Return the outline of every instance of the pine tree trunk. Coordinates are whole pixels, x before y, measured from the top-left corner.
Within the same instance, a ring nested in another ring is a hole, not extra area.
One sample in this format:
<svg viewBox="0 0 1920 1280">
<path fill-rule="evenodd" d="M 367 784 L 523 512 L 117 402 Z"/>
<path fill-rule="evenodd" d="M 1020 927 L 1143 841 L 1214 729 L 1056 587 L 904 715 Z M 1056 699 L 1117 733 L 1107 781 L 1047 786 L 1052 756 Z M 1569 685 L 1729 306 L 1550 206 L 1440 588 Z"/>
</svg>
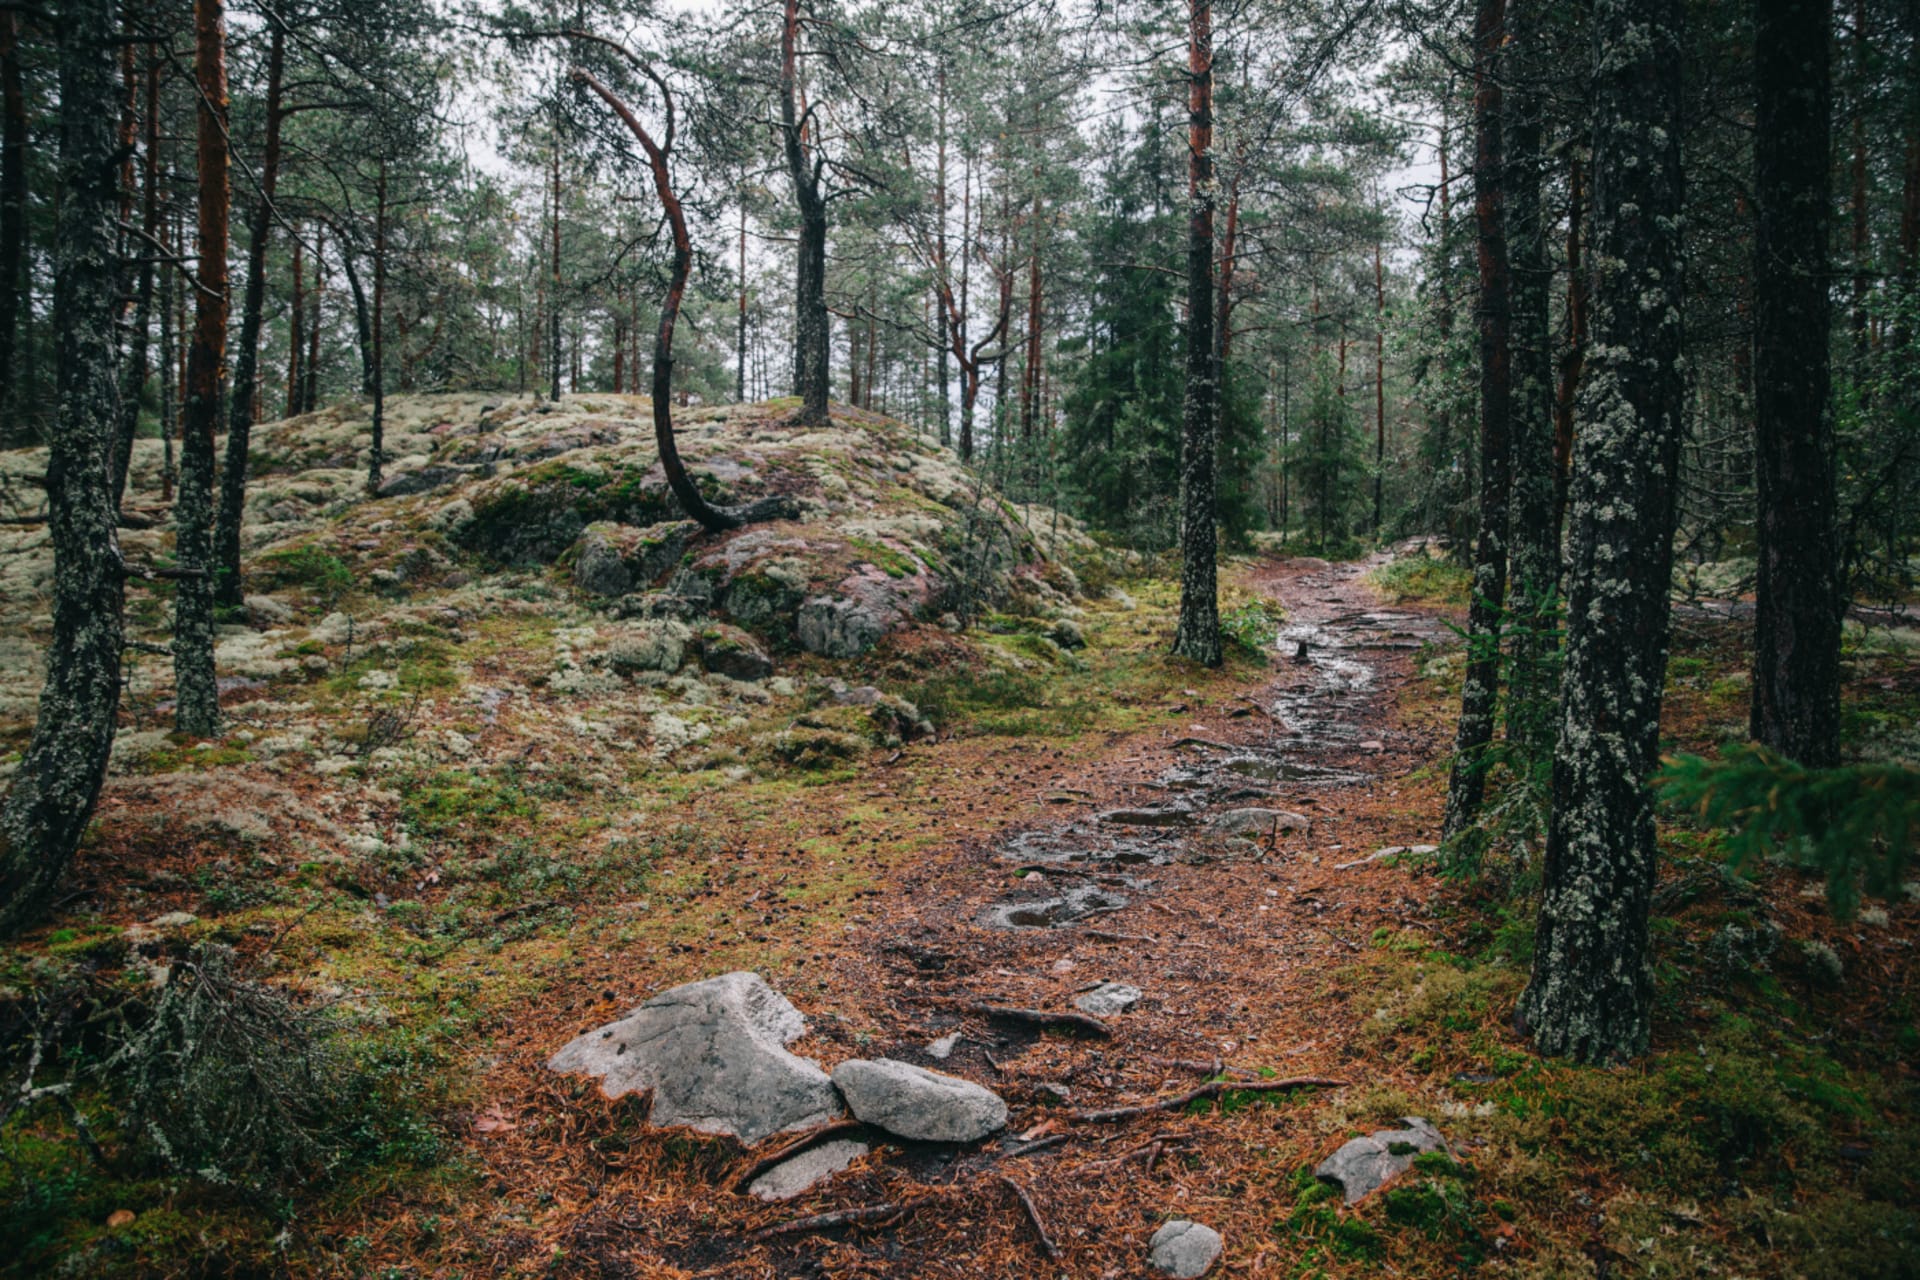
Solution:
<svg viewBox="0 0 1920 1280">
<path fill-rule="evenodd" d="M 548 317 L 551 366 L 550 399 L 556 403 L 561 399 L 563 362 L 561 332 L 561 185 L 560 162 L 556 122 L 556 137 L 551 164 L 552 215 L 548 293 L 550 302 Z"/>
<path fill-rule="evenodd" d="M 28 182 L 27 175 L 28 118 L 18 50 L 19 13 L 8 11 L 0 14 L 0 409 L 11 429 L 16 390 L 17 342 L 21 316 L 29 285 L 26 264 Z"/>
<path fill-rule="evenodd" d="M 1567 647 L 1551 817 L 1531 981 L 1520 1002 L 1519 1019 L 1541 1052 L 1599 1064 L 1629 1058 L 1647 1050 L 1653 989 L 1648 916 L 1656 869 L 1654 810 L 1647 778 L 1658 762 L 1659 721 L 1667 658 L 1671 562 L 1685 391 L 1680 363 L 1684 290 L 1681 244 L 1681 18 L 1679 0 L 1598 0 L 1593 9 L 1595 64 L 1593 115 L 1593 343 L 1583 390 L 1573 480 Z"/>
<path fill-rule="evenodd" d="M 289 345 L 285 379 L 286 395 L 284 417 L 294 417 L 302 411 L 302 367 L 306 302 L 304 295 L 303 239 L 297 231 L 293 238 L 291 272 L 291 295 L 288 315 Z"/>
<path fill-rule="evenodd" d="M 373 254 L 373 289 L 371 313 L 372 416 L 367 487 L 368 493 L 377 493 L 382 482 L 384 462 L 384 403 L 385 399 L 384 312 L 388 219 L 386 159 L 382 156 L 377 170 L 376 185 L 376 209 Z M 556 397 L 559 377 L 556 321 L 555 369 Z"/>
<path fill-rule="evenodd" d="M 159 62 L 156 56 L 150 60 L 146 77 L 144 125 L 144 152 L 141 225 L 144 233 L 138 252 L 141 259 L 121 401 L 113 473 L 113 493 L 116 510 L 124 498 L 141 405 L 149 374 L 148 359 L 155 279 L 151 245 L 158 229 L 159 170 L 158 155 Z"/>
<path fill-rule="evenodd" d="M 797 45 L 799 25 L 799 0 L 786 0 L 782 33 L 782 65 L 780 91 L 784 151 L 800 217 L 797 252 L 794 393 L 803 401 L 795 422 L 823 426 L 828 419 L 830 323 L 824 295 L 827 212 L 818 170 L 804 141 L 805 126 L 797 107 Z"/>
<path fill-rule="evenodd" d="M 744 197 L 740 209 L 738 251 L 738 283 L 739 289 L 736 346 L 736 403 L 745 403 L 747 399 L 748 282 L 747 269 L 747 213 Z"/>
<path fill-rule="evenodd" d="M 1511 381 L 1510 420 L 1512 493 L 1509 521 L 1512 557 L 1509 597 L 1513 633 L 1506 737 L 1530 776 L 1544 777 L 1551 764 L 1555 739 L 1554 634 L 1560 553 L 1554 461 L 1553 374 L 1549 314 L 1551 278 L 1542 208 L 1544 99 L 1539 88 L 1549 71 L 1541 42 L 1543 22 L 1538 0 L 1510 0 L 1508 62 L 1517 69 L 1505 104 L 1506 224 L 1511 271 Z"/>
<path fill-rule="evenodd" d="M 1511 474 L 1510 266 L 1505 223 L 1505 174 L 1503 170 L 1503 99 L 1500 52 L 1505 33 L 1505 0 L 1478 0 L 1475 27 L 1475 210 L 1479 279 L 1480 429 L 1479 444 L 1482 478 L 1467 640 L 1468 659 L 1442 831 L 1449 840 L 1474 823 L 1485 791 L 1486 756 L 1495 725 L 1500 675 L 1499 638 L 1506 598 Z"/>
<path fill-rule="evenodd" d="M 224 0 L 194 0 L 195 72 L 197 85 L 198 263 L 194 330 L 188 354 L 179 495 L 175 510 L 177 558 L 189 575 L 179 582 L 175 605 L 174 658 L 176 684 L 176 725 L 180 732 L 202 738 L 218 733 L 218 696 L 214 668 L 213 473 L 228 311 L 227 274 L 229 193 Z"/>
<path fill-rule="evenodd" d="M 217 562 L 216 599 L 221 606 L 236 607 L 242 603 L 244 592 L 241 570 L 241 543 L 251 430 L 258 411 L 257 363 L 266 292 L 266 260 L 274 213 L 273 202 L 280 165 L 285 25 L 274 12 L 267 13 L 270 35 L 266 88 L 264 149 L 257 176 L 259 189 L 249 223 L 248 274 L 233 369 L 228 430 L 214 542 Z"/>
<path fill-rule="evenodd" d="M 315 226 L 314 253 L 314 274 L 310 297 L 310 313 L 307 323 L 308 352 L 303 365 L 302 412 L 311 413 L 317 409 L 321 344 L 323 328 L 323 304 L 326 293 L 326 278 L 324 252 L 326 227 L 322 224 Z"/>
<path fill-rule="evenodd" d="M 1217 597 L 1217 536 L 1214 420 L 1217 400 L 1217 375 L 1213 320 L 1212 40 L 1210 0 L 1189 0 L 1189 142 L 1186 384 L 1183 407 L 1181 494 L 1182 516 L 1182 567 L 1180 608 L 1173 652 L 1207 666 L 1218 666 L 1223 660 Z"/>
<path fill-rule="evenodd" d="M 53 631 L 35 730 L 0 814 L 0 937 L 15 934 L 44 911 L 92 816 L 110 757 L 120 695 L 124 587 L 109 469 L 116 422 L 116 315 L 119 305 L 114 127 L 112 117 L 97 108 L 113 91 L 117 6 L 111 0 L 73 0 L 60 6 L 61 200 L 55 246 L 54 332 L 57 336 L 58 417 L 47 461 L 48 531 L 54 552 Z"/>
<path fill-rule="evenodd" d="M 935 212 L 936 280 L 936 306 L 939 341 L 937 355 L 940 440 L 943 447 L 953 444 L 948 353 L 952 340 L 949 328 L 947 300 L 951 297 L 947 240 L 948 201 L 946 184 L 947 164 L 947 72 L 943 61 L 938 73 L 937 88 L 937 146 Z"/>
<path fill-rule="evenodd" d="M 1754 344 L 1758 567 L 1751 729 L 1754 739 L 1807 766 L 1830 766 L 1838 761 L 1841 623 L 1844 598 L 1836 524 L 1834 445 L 1829 397 L 1829 320 L 1827 248 L 1830 224 L 1830 72 L 1827 49 L 1832 0 L 1756 0 L 1755 264 L 1755 327 Z"/>
</svg>

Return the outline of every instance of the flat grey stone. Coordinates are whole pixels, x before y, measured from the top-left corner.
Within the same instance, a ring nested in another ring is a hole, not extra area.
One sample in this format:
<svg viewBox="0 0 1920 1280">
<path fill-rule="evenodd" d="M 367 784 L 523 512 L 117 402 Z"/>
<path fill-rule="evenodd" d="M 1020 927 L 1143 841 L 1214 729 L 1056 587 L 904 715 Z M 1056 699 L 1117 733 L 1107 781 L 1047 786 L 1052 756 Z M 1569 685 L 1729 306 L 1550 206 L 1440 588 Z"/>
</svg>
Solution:
<svg viewBox="0 0 1920 1280">
<path fill-rule="evenodd" d="M 962 1038 L 962 1033 L 957 1031 L 941 1037 L 929 1043 L 925 1048 L 928 1054 L 938 1060 L 944 1060 L 950 1057 Z"/>
<path fill-rule="evenodd" d="M 1276 830 L 1307 832 L 1311 827 L 1311 820 L 1297 813 L 1272 808 L 1250 807 L 1226 811 L 1211 818 L 1208 823 L 1209 830 L 1218 835 L 1243 836 L 1266 835 Z"/>
<path fill-rule="evenodd" d="M 1164 1223 L 1149 1240 L 1149 1261 L 1160 1272 L 1183 1280 L 1204 1276 L 1222 1252 L 1223 1242 L 1218 1232 L 1208 1226 L 1190 1220 L 1180 1219 Z"/>
<path fill-rule="evenodd" d="M 854 1059 L 840 1064 L 831 1076 L 855 1118 L 906 1139 L 963 1143 L 976 1141 L 1006 1126 L 1008 1107 L 997 1094 L 973 1082 L 889 1059 L 869 1060 Z"/>
<path fill-rule="evenodd" d="M 1139 988 L 1130 985 L 1108 981 L 1078 997 L 1074 1002 L 1077 1008 L 1093 1016 L 1107 1016 L 1124 1012 L 1133 1007 L 1143 995 Z"/>
<path fill-rule="evenodd" d="M 749 1193 L 764 1201 L 776 1201 L 790 1199 L 848 1167 L 851 1162 L 868 1154 L 870 1149 L 866 1144 L 851 1140 L 834 1140 L 806 1150 L 762 1174 L 747 1186 Z"/>
<path fill-rule="evenodd" d="M 814 1063 L 788 1052 L 784 1046 L 804 1033 L 805 1020 L 795 1007 L 752 972 L 736 972 L 670 989 L 643 1003 L 625 1018 L 575 1038 L 549 1061 L 550 1070 L 597 1075 L 608 1098 L 654 1089 L 650 1120 L 660 1126 L 684 1125 L 700 1132 L 731 1134 L 750 1147 L 773 1133 L 812 1127 L 835 1119 L 841 1111 L 829 1077 Z"/>
<path fill-rule="evenodd" d="M 1427 1120 L 1416 1117 L 1402 1117 L 1405 1129 L 1376 1131 L 1370 1136 L 1353 1138 L 1320 1164 L 1315 1171 L 1316 1178 L 1340 1184 L 1347 1204 L 1353 1204 L 1410 1168 L 1419 1153 L 1447 1149 L 1445 1139 Z"/>
</svg>

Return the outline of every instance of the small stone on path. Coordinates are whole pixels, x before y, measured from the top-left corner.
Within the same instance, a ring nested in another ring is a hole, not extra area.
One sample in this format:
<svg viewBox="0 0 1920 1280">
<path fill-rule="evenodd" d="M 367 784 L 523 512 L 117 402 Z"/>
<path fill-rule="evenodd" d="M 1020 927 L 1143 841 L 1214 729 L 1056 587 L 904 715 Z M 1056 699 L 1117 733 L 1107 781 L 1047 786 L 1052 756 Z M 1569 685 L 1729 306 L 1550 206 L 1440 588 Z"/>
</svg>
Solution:
<svg viewBox="0 0 1920 1280">
<path fill-rule="evenodd" d="M 1192 1280 L 1205 1274 L 1222 1252 L 1223 1245 L 1220 1233 L 1205 1225 L 1184 1218 L 1164 1223 L 1149 1240 L 1149 1261 L 1158 1270 L 1179 1280 Z"/>
<path fill-rule="evenodd" d="M 995 1093 L 973 1082 L 888 1059 L 871 1060 L 854 1059 L 839 1064 L 831 1076 L 855 1118 L 900 1137 L 915 1140 L 963 1143 L 976 1141 L 1005 1126 L 1008 1116 L 1007 1104 Z"/>
<path fill-rule="evenodd" d="M 870 1149 L 865 1143 L 849 1140 L 835 1140 L 804 1151 L 760 1175 L 748 1187 L 749 1193 L 764 1201 L 776 1201 L 790 1199 L 846 1168 L 855 1160 L 867 1155 Z"/>
<path fill-rule="evenodd" d="M 1142 994 L 1139 988 L 1126 984 L 1109 981 L 1082 995 L 1074 1001 L 1077 1008 L 1086 1013 L 1098 1017 L 1114 1015 L 1130 1010 L 1140 999 Z"/>
</svg>

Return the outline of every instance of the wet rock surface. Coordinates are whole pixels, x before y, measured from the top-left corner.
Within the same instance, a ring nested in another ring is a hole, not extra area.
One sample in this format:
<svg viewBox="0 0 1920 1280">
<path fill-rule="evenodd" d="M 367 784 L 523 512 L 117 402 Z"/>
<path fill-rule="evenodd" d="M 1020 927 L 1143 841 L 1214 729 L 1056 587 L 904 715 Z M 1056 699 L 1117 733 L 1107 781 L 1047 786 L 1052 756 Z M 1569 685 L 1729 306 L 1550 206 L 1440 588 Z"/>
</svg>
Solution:
<svg viewBox="0 0 1920 1280">
<path fill-rule="evenodd" d="M 1444 623 L 1425 613 L 1387 608 L 1354 609 L 1350 587 L 1372 562 L 1317 566 L 1296 582 L 1292 616 L 1275 640 L 1277 682 L 1260 710 L 1271 729 L 1262 741 L 1227 743 L 1196 737 L 1174 743 L 1181 760 L 1122 802 L 1088 815 L 1014 833 L 995 851 L 1000 859 L 1055 874 L 1123 866 L 1156 866 L 1218 858 L 1285 856 L 1313 831 L 1312 819 L 1289 805 L 1311 805 L 1314 790 L 1359 784 L 1386 767 L 1373 759 L 1387 755 L 1368 705 L 1384 692 L 1379 666 L 1382 651 L 1413 649 L 1447 638 Z M 977 922 L 991 928 L 1062 928 L 1128 905 L 1126 896 L 1090 885 L 1043 897 L 1024 886 L 981 912 Z"/>
</svg>

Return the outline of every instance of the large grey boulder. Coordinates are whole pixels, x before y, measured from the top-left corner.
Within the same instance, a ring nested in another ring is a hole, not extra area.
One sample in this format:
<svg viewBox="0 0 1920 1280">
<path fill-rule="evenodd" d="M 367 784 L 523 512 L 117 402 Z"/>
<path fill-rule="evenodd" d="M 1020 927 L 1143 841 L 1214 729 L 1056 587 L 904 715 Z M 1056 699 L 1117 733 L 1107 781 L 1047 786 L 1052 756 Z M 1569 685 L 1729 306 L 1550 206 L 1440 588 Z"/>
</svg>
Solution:
<svg viewBox="0 0 1920 1280">
<path fill-rule="evenodd" d="M 752 636 L 740 628 L 724 624 L 713 624 L 702 629 L 697 638 L 701 662 L 705 669 L 737 680 L 751 682 L 765 679 L 773 675 L 774 667 L 766 652 Z"/>
<path fill-rule="evenodd" d="M 1149 1261 L 1158 1271 L 1181 1280 L 1192 1280 L 1205 1274 L 1222 1252 L 1223 1242 L 1218 1232 L 1206 1225 L 1189 1220 L 1180 1219 L 1167 1222 L 1156 1231 L 1149 1241 Z"/>
<path fill-rule="evenodd" d="M 764 1201 L 789 1200 L 846 1168 L 855 1160 L 868 1154 L 870 1149 L 865 1143 L 849 1140 L 834 1140 L 806 1150 L 777 1165 L 752 1181 L 747 1188 L 750 1194 Z"/>
<path fill-rule="evenodd" d="M 868 604 L 857 600 L 820 596 L 805 601 L 798 610 L 797 619 L 798 638 L 803 649 L 819 656 L 840 659 L 859 657 L 869 650 L 887 633 L 890 620 Z"/>
<path fill-rule="evenodd" d="M 837 1066 L 831 1077 L 855 1118 L 903 1138 L 926 1141 L 973 1142 L 1006 1126 L 1009 1108 L 997 1094 L 970 1081 L 889 1059 L 869 1060 L 852 1059 Z"/>
<path fill-rule="evenodd" d="M 1368 1136 L 1353 1138 L 1315 1169 L 1316 1178 L 1340 1184 L 1347 1204 L 1353 1204 L 1407 1170 L 1420 1153 L 1447 1149 L 1445 1139 L 1427 1120 L 1417 1117 L 1402 1117 L 1404 1129 L 1377 1131 Z"/>
<path fill-rule="evenodd" d="M 608 1098 L 654 1090 L 650 1119 L 660 1126 L 684 1125 L 701 1132 L 733 1135 L 750 1146 L 775 1133 L 818 1126 L 841 1113 L 831 1081 L 817 1064 L 788 1052 L 784 1046 L 804 1033 L 806 1021 L 795 1007 L 752 972 L 736 972 L 664 991 L 633 1010 L 627 1017 L 575 1038 L 547 1063 L 552 1071 L 595 1075 Z"/>
</svg>

